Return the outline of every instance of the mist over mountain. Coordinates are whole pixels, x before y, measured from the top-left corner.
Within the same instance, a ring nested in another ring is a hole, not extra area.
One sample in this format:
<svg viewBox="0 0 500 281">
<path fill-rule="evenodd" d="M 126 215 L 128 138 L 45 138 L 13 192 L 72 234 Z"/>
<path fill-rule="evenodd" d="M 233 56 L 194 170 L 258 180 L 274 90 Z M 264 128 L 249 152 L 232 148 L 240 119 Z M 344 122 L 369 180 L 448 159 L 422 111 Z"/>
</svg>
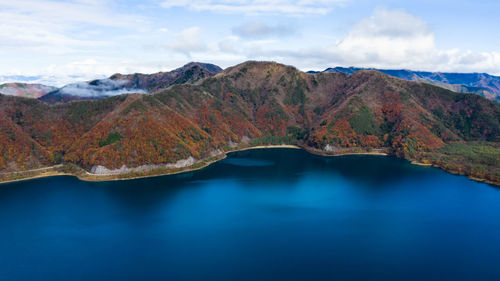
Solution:
<svg viewBox="0 0 500 281">
<path fill-rule="evenodd" d="M 127 80 L 116 80 L 105 78 L 107 79 L 94 80 L 90 82 L 85 82 L 73 83 L 48 93 L 40 97 L 40 100 L 47 102 L 66 102 L 75 100 L 95 99 L 130 93 L 138 93 L 147 94 L 145 90 L 137 88 L 129 88 L 125 86 L 130 82 Z"/>
<path fill-rule="evenodd" d="M 108 78 L 95 80 L 88 82 L 82 82 L 70 84 L 49 93 L 39 99 L 49 103 L 66 102 L 76 100 L 95 99 L 130 93 L 138 93 L 147 94 L 169 86 L 175 84 L 190 83 L 214 75 L 222 70 L 220 67 L 210 64 L 192 62 L 170 72 L 162 72 L 151 74 L 115 74 Z"/>
<path fill-rule="evenodd" d="M 46 81 L 52 84 L 55 77 L 29 76 L 2 76 L 0 81 L 16 81 L 22 83 L 9 83 L 1 86 L 0 93 L 7 95 L 19 95 L 30 97 L 39 98 L 43 101 L 51 103 L 78 100 L 94 99 L 129 93 L 152 93 L 160 89 L 169 87 L 174 84 L 191 83 L 220 72 L 222 68 L 212 64 L 196 62 L 191 62 L 177 69 L 167 72 L 162 72 L 151 74 L 143 74 L 139 73 L 131 74 L 115 74 L 107 78 L 70 83 L 59 88 L 38 84 L 33 84 L 39 86 L 21 86 L 23 81 Z M 500 77 L 482 73 L 448 73 L 402 70 L 347 67 L 326 68 L 323 72 L 328 72 L 352 74 L 361 70 L 376 70 L 391 76 L 407 80 L 429 83 L 459 93 L 472 93 L 500 103 Z M 74 76 L 73 79 L 81 80 L 82 76 Z M 319 71 L 310 71 L 307 73 L 319 73 Z"/>
</svg>

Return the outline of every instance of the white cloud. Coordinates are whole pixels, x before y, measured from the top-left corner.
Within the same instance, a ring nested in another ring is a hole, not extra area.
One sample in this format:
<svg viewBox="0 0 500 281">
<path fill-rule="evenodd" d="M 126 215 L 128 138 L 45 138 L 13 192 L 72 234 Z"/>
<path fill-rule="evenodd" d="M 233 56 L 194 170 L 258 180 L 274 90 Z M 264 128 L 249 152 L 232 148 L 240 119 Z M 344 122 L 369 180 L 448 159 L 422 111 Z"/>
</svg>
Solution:
<svg viewBox="0 0 500 281">
<path fill-rule="evenodd" d="M 71 2 L 66 2 L 43 0 L 26 0 L 20 1 L 0 0 L 0 37 L 4 39 L 0 43 L 0 53 L 10 53 L 16 51 L 41 54 L 65 54 L 75 52 L 85 53 L 97 48 L 101 48 L 114 43 L 110 41 L 96 39 L 92 36 L 93 28 L 101 27 L 116 28 L 134 28 L 139 22 L 146 23 L 142 17 L 117 12 L 108 7 L 107 1 L 82 0 Z"/>
<path fill-rule="evenodd" d="M 232 32 L 237 35 L 241 37 L 249 38 L 278 37 L 286 37 L 291 35 L 295 33 L 295 30 L 289 25 L 281 25 L 283 24 L 275 25 L 270 25 L 260 21 L 255 21 L 251 22 L 248 22 L 233 28 Z"/>
<path fill-rule="evenodd" d="M 0 8 L 8 13 L 20 15 L 27 15 L 35 21 L 39 22 L 50 22 L 83 23 L 103 26 L 128 27 L 132 26 L 138 22 L 144 21 L 144 19 L 135 15 L 118 13 L 109 7 L 109 1 L 95 1 L 91 0 L 67 1 L 35 0 L 24 0 L 20 1 L 0 0 Z"/>
<path fill-rule="evenodd" d="M 402 10 L 392 10 L 376 9 L 372 16 L 361 20 L 351 28 L 343 38 L 335 43 L 326 41 L 320 45 L 315 42 L 306 47 L 296 48 L 275 45 L 262 47 L 248 42 L 232 41 L 233 49 L 238 51 L 248 59 L 276 60 L 292 64 L 304 70 L 314 69 L 319 70 L 332 66 L 349 66 L 397 69 L 402 68 L 409 69 L 448 72 L 484 72 L 496 74 L 500 73 L 500 52 L 475 52 L 457 49 L 442 49 L 437 46 L 434 33 L 425 21 Z"/>
<path fill-rule="evenodd" d="M 236 1 L 226 0 L 167 0 L 162 2 L 161 6 L 165 8 L 181 7 L 199 11 L 207 11 L 227 13 L 258 14 L 280 14 L 297 15 L 318 14 L 323 15 L 328 13 L 335 7 L 344 4 L 350 0 L 267 0 L 234 0 Z"/>
<path fill-rule="evenodd" d="M 112 96 L 131 93 L 144 93 L 142 94 L 148 93 L 142 89 L 132 88 L 126 88 L 125 85 L 130 81 L 126 80 L 122 80 L 100 79 L 97 84 L 91 84 L 86 82 L 74 83 L 65 86 L 60 89 L 63 94 L 69 95 L 85 97 L 99 97 Z"/>
<path fill-rule="evenodd" d="M 275 1 L 253 0 L 222 0 L 164 1 L 162 5 L 171 10 L 160 10 L 157 16 L 150 9 L 158 9 L 158 2 L 145 2 L 146 8 L 119 3 L 115 0 L 69 0 L 65 1 L 45 0 L 0 0 L 0 57 L 3 63 L 0 69 L 2 75 L 13 74 L 39 76 L 50 85 L 58 85 L 110 75 L 117 72 L 123 73 L 168 71 L 193 60 L 210 62 L 226 67 L 248 60 L 272 60 L 294 65 L 304 70 L 325 68 L 333 65 L 386 68 L 405 68 L 419 70 L 465 72 L 486 72 L 500 75 L 500 51 L 482 52 L 442 48 L 430 26 L 423 20 L 402 10 L 376 9 L 372 15 L 356 23 L 342 36 L 330 32 L 333 28 L 337 33 L 339 26 L 326 26 L 329 11 L 349 0 L 279 0 Z M 202 13 L 190 13 L 189 15 L 203 15 L 202 19 L 173 22 L 176 18 L 164 16 L 176 12 L 175 7 L 196 11 L 233 12 L 233 16 Z M 296 32 L 290 16 L 325 15 L 307 19 L 306 24 L 296 25 L 303 32 Z M 266 14 L 258 19 L 253 17 L 241 25 L 231 28 L 247 14 Z M 206 26 L 199 26 L 199 20 L 206 22 Z"/>
<path fill-rule="evenodd" d="M 49 22 L 35 23 L 30 16 L 9 14 L 9 13 L 0 12 L 0 18 L 2 18 L 0 25 L 0 37 L 5 39 L 0 44 L 0 50 L 5 53 L 13 51 L 22 51 L 49 54 L 61 54 L 73 52 L 79 49 L 83 50 L 91 48 L 106 46 L 108 43 L 103 41 L 97 40 L 77 39 L 65 34 L 65 31 L 58 25 Z"/>
<path fill-rule="evenodd" d="M 387 68 L 405 68 L 421 70 L 466 72 L 471 71 L 496 72 L 500 71 L 500 58 L 497 52 L 486 53 L 480 53 L 456 49 L 448 50 L 439 48 L 436 44 L 434 34 L 425 21 L 402 10 L 383 10 L 379 9 L 371 16 L 362 20 L 352 28 L 345 38 L 339 43 L 325 50 L 327 54 L 336 57 L 343 64 Z"/>
<path fill-rule="evenodd" d="M 222 40 L 218 43 L 218 50 L 225 53 L 230 53 L 232 54 L 239 53 L 238 47 L 237 46 L 238 42 L 238 37 L 232 36 L 233 37 L 229 37 Z"/>
<path fill-rule="evenodd" d="M 333 51 L 336 52 L 346 60 L 358 63 L 378 63 L 397 64 L 410 58 L 414 61 L 415 60 L 425 59 L 435 48 L 435 43 L 434 36 L 430 31 L 426 23 L 421 19 L 400 10 L 393 11 L 383 10 L 377 10 L 373 15 L 366 19 L 364 19 L 354 26 L 344 39 L 340 43 L 333 47 Z"/>
<path fill-rule="evenodd" d="M 207 47 L 201 40 L 201 35 L 202 31 L 201 28 L 194 26 L 196 27 L 191 27 L 183 30 L 178 34 L 174 42 L 167 46 L 172 50 L 178 52 L 183 53 L 189 56 L 193 52 L 198 52 L 205 51 Z"/>
<path fill-rule="evenodd" d="M 405 38 L 429 34 L 430 30 L 427 24 L 423 20 L 408 13 L 402 10 L 393 10 L 377 9 L 370 17 L 363 19 L 352 28 L 350 32 L 351 36 L 396 37 L 401 38 Z"/>
</svg>

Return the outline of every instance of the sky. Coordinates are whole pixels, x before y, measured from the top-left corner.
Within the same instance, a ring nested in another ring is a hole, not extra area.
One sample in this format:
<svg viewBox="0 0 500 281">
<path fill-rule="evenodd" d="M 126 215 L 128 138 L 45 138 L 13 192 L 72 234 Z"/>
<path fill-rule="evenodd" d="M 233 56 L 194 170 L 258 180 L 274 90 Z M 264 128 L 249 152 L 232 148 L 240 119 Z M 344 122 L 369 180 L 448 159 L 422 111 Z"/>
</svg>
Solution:
<svg viewBox="0 0 500 281">
<path fill-rule="evenodd" d="M 73 0 L 63 1 L 41 0 L 0 0 L 0 77 L 0 83 L 12 78 L 4 78 L 11 75 L 39 76 L 47 84 L 60 85 L 76 80 L 84 80 L 108 76 L 115 73 L 149 73 L 172 70 L 191 61 L 214 63 L 224 68 L 249 60 L 275 61 L 296 66 L 301 70 L 322 70 L 328 67 L 347 66 L 451 72 L 485 72 L 500 76 L 500 22 L 497 18 L 500 10 L 500 1 L 492 0 L 461 1 L 457 0 L 385 0 L 379 1 L 357 0 L 169 0 Z"/>
</svg>

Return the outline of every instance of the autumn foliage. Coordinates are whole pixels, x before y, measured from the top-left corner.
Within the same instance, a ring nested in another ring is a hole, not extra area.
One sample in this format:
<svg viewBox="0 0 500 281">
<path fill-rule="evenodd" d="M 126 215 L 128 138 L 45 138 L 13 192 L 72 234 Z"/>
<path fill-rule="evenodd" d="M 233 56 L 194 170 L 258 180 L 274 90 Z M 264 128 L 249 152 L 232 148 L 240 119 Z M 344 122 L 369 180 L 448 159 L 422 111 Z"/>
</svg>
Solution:
<svg viewBox="0 0 500 281">
<path fill-rule="evenodd" d="M 327 145 L 339 148 L 380 148 L 404 158 L 427 161 L 449 143 L 477 141 L 495 143 L 500 142 L 500 106 L 480 97 L 454 93 L 437 87 L 395 79 L 374 71 L 362 71 L 349 76 L 334 73 L 310 74 L 300 72 L 294 68 L 274 63 L 249 62 L 228 69 L 217 75 L 203 79 L 197 83 L 176 85 L 158 91 L 151 95 L 130 94 L 97 100 L 81 101 L 51 105 L 32 99 L 0 95 L 0 172 L 30 169 L 60 163 L 73 163 L 88 170 L 95 165 L 102 165 L 111 169 L 123 166 L 133 167 L 148 164 L 171 163 L 190 156 L 201 160 L 219 150 L 223 151 L 248 139 L 288 141 L 322 150 Z M 463 166 L 461 170 L 472 171 L 471 167 Z M 483 177 L 492 177 L 490 172 Z"/>
</svg>

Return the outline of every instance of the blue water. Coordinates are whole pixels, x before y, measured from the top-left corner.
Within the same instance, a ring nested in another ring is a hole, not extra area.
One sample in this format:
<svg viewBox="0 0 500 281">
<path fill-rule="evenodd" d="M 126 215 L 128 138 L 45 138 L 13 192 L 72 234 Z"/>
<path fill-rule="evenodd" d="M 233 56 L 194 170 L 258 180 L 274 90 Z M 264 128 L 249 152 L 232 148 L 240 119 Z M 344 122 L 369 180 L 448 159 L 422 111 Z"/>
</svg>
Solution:
<svg viewBox="0 0 500 281">
<path fill-rule="evenodd" d="M 437 169 L 417 166 L 396 158 L 369 156 L 322 157 L 291 149 L 271 149 L 239 152 L 203 170 L 177 175 L 126 181 L 92 183 L 80 181 L 72 177 L 55 177 L 0 185 L 0 280 L 500 280 L 500 190 L 486 184 L 474 182 L 464 177 L 452 175 Z"/>
</svg>

